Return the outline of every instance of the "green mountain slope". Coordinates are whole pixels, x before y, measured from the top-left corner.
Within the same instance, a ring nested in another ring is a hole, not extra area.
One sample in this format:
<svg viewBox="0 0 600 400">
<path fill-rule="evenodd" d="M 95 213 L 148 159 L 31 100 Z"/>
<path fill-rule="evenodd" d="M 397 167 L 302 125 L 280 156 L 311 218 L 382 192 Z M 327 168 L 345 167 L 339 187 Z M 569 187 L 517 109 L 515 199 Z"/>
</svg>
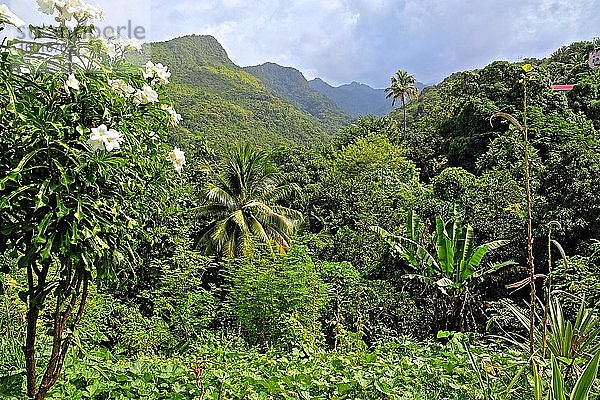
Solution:
<svg viewBox="0 0 600 400">
<path fill-rule="evenodd" d="M 246 67 L 245 70 L 260 79 L 261 82 L 277 96 L 285 100 L 318 119 L 322 124 L 324 129 L 330 129 L 347 125 L 351 120 L 350 116 L 341 109 L 328 97 L 312 88 L 301 72 L 296 69 L 289 67 L 284 67 L 274 63 L 265 63 L 261 65 Z"/>
<path fill-rule="evenodd" d="M 168 65 L 172 73 L 169 91 L 178 111 L 184 118 L 182 127 L 205 138 L 210 145 L 216 147 L 227 146 L 239 141 L 247 141 L 263 147 L 271 147 L 283 144 L 313 146 L 329 139 L 331 134 L 323 128 L 324 124 L 296 107 L 275 96 L 259 79 L 234 64 L 228 57 L 226 52 L 214 37 L 192 35 L 163 42 L 146 44 L 144 50 L 154 61 Z"/>
</svg>

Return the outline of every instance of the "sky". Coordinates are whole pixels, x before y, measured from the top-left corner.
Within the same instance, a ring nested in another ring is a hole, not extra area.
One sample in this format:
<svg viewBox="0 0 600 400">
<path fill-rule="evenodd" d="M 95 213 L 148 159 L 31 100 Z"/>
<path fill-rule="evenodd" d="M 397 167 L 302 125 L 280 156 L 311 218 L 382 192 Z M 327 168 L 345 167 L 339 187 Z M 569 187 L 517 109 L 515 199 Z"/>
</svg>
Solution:
<svg viewBox="0 0 600 400">
<path fill-rule="evenodd" d="M 224 47 L 233 61 L 240 66 L 257 65 L 268 61 L 297 68 L 309 79 L 319 77 L 334 85 L 356 81 L 379 88 L 386 87 L 396 70 L 403 69 L 415 76 L 417 80 L 429 84 L 437 83 L 453 72 L 482 67 L 495 60 L 517 61 L 525 57 L 546 57 L 560 47 L 581 40 L 591 40 L 600 36 L 600 0 L 271 0 L 87 0 L 92 4 L 101 5 L 108 17 L 98 25 L 105 27 L 132 25 L 131 34 L 137 26 L 143 28 L 142 41 L 162 41 L 189 34 L 207 34 L 215 36 Z M 0 0 L 27 22 L 43 22 L 34 0 Z"/>
</svg>

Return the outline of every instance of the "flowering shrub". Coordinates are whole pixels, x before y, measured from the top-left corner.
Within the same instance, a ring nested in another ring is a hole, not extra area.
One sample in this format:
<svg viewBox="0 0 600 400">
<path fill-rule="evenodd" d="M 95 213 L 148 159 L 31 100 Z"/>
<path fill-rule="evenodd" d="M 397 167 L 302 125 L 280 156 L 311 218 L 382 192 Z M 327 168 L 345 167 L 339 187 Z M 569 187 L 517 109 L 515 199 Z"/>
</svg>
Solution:
<svg viewBox="0 0 600 400">
<path fill-rule="evenodd" d="M 6 23 L 14 26 L 20 29 L 25 26 L 25 22 L 17 16 L 4 4 L 0 4 L 0 30 L 2 29 L 2 25 Z"/>
<path fill-rule="evenodd" d="M 41 400 L 58 378 L 73 332 L 83 313 L 90 279 L 94 277 L 115 275 L 113 270 L 135 256 L 134 240 L 144 233 L 144 221 L 157 214 L 168 201 L 169 184 L 175 178 L 168 162 L 180 174 L 186 162 L 184 153 L 167 145 L 168 130 L 182 119 L 164 93 L 170 74 L 167 67 L 149 62 L 143 67 L 133 66 L 123 57 L 128 51 L 140 51 L 139 42 L 114 38 L 107 40 L 91 39 L 92 21 L 105 15 L 102 10 L 81 0 L 36 0 L 41 12 L 55 16 L 58 26 L 31 27 L 35 40 L 11 40 L 0 48 L 0 254 L 10 252 L 27 272 L 28 288 L 20 297 L 27 303 L 27 328 L 25 350 L 28 396 Z M 42 379 L 36 377 L 36 335 L 40 313 L 51 303 L 53 346 Z M 20 27 L 25 24 L 4 5 L 0 10 L 0 29 L 7 23 Z"/>
</svg>

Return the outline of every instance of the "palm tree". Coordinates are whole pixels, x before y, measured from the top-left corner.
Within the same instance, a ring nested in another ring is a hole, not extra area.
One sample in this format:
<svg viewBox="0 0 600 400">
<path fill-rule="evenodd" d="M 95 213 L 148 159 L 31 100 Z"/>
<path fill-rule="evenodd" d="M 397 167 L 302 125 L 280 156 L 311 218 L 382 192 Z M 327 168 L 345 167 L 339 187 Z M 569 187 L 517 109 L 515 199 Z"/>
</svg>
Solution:
<svg viewBox="0 0 600 400">
<path fill-rule="evenodd" d="M 302 218 L 301 212 L 276 204 L 281 200 L 298 190 L 298 186 L 282 184 L 281 174 L 269 162 L 267 153 L 253 149 L 250 145 L 238 146 L 229 152 L 226 166 L 221 174 L 213 174 L 212 182 L 208 183 L 202 193 L 205 203 L 201 209 L 211 222 L 201 233 L 200 242 L 207 253 L 228 257 L 232 257 L 249 254 L 254 240 L 271 244 L 278 253 L 287 253 L 291 243 L 290 236 L 297 228 Z"/>
<path fill-rule="evenodd" d="M 407 99 L 417 99 L 419 94 L 416 84 L 416 80 L 414 76 L 403 70 L 398 70 L 395 76 L 391 77 L 391 86 L 387 88 L 384 91 L 389 92 L 386 98 L 392 98 L 392 108 L 399 97 L 401 99 L 404 117 L 404 133 L 406 133 L 407 126 L 406 107 L 405 109 Z"/>
</svg>

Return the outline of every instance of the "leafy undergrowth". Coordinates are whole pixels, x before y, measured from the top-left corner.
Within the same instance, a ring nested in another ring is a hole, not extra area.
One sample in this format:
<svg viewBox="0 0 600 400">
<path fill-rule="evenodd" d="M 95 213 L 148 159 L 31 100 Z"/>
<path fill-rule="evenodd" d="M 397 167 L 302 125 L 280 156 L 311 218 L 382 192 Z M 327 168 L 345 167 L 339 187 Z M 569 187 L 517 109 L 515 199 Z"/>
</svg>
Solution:
<svg viewBox="0 0 600 400">
<path fill-rule="evenodd" d="M 303 349 L 287 354 L 274 352 L 260 353 L 253 350 L 241 351 L 222 347 L 206 348 L 187 358 L 141 358 L 134 360 L 112 356 L 107 350 L 98 350 L 84 354 L 78 362 L 72 358 L 59 382 L 49 395 L 49 399 L 274 399 L 471 399 L 484 398 L 486 392 L 498 393 L 504 390 L 522 361 L 506 352 L 492 351 L 490 347 L 474 346 L 471 351 L 472 361 L 461 341 L 452 340 L 447 344 L 406 342 L 388 345 L 371 351 L 316 352 L 308 356 Z M 522 393 L 513 393 L 513 398 L 525 398 Z"/>
</svg>

